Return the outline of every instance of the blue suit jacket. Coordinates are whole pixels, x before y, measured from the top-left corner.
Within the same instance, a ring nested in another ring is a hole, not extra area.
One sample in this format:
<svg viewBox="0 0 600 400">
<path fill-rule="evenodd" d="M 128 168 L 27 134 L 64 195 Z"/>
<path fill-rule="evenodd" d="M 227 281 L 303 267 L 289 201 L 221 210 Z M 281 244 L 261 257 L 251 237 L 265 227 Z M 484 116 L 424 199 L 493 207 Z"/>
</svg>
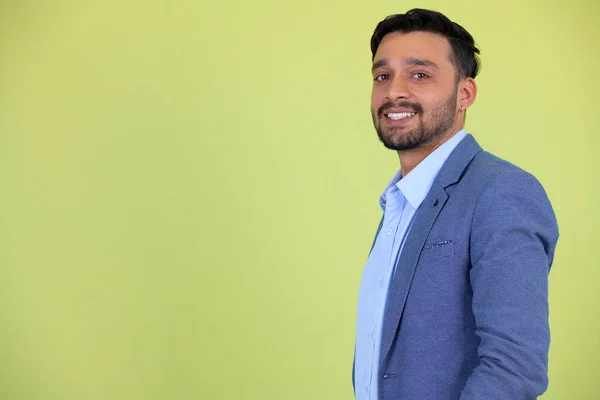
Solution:
<svg viewBox="0 0 600 400">
<path fill-rule="evenodd" d="M 558 236 L 557 223 L 550 203 L 541 185 L 533 176 L 511 164 L 483 151 L 471 135 L 467 135 L 455 149 L 444 164 L 416 215 L 398 262 L 395 275 L 391 281 L 383 324 L 378 389 L 381 400 L 517 400 L 534 399 L 545 391 L 547 384 L 547 357 L 550 340 L 548 318 L 548 277 Z"/>
</svg>

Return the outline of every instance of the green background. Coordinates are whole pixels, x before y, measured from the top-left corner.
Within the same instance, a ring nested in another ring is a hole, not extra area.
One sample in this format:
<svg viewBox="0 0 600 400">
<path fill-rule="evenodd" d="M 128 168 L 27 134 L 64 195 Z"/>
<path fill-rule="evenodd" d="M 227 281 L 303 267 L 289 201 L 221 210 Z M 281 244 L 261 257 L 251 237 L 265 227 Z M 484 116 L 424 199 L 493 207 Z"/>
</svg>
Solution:
<svg viewBox="0 0 600 400">
<path fill-rule="evenodd" d="M 307 0 L 299 2 L 243 1 L 0 1 L 0 399 L 352 399 L 351 376 L 356 300 L 360 276 L 379 217 L 378 196 L 398 166 L 395 153 L 385 150 L 374 134 L 369 109 L 371 79 L 369 38 L 378 20 L 416 6 L 436 8 L 468 28 L 483 51 L 478 100 L 468 113 L 467 128 L 486 149 L 534 173 L 546 187 L 559 219 L 561 236 L 551 277 L 551 321 L 550 386 L 544 400 L 600 399 L 598 360 L 600 355 L 599 184 L 598 167 L 600 39 L 600 4 L 595 1 L 399 1 L 361 2 Z"/>
</svg>

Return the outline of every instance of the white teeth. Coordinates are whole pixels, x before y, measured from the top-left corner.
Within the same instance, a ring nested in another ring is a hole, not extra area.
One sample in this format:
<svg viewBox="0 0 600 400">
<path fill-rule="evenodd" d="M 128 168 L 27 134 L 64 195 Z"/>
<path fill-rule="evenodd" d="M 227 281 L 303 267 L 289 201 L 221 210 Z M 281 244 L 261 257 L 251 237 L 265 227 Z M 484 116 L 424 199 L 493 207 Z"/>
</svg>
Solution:
<svg viewBox="0 0 600 400">
<path fill-rule="evenodd" d="M 412 116 L 416 114 L 417 113 L 412 112 L 412 113 L 403 112 L 401 113 L 389 113 L 388 112 L 387 117 L 393 120 L 398 120 Z"/>
</svg>

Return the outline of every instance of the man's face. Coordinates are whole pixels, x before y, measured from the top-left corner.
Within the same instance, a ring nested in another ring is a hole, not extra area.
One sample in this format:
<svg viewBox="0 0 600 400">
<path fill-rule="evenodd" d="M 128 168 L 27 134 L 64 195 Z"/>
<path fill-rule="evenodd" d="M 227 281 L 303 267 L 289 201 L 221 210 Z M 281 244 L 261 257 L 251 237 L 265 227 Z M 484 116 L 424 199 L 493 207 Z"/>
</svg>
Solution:
<svg viewBox="0 0 600 400">
<path fill-rule="evenodd" d="M 371 108 L 374 125 L 380 139 L 386 147 L 395 150 L 411 150 L 447 137 L 460 129 L 461 121 L 457 121 L 457 70 L 451 60 L 451 49 L 447 39 L 440 35 L 427 32 L 416 32 L 406 33 L 392 32 L 383 38 L 374 57 Z"/>
</svg>

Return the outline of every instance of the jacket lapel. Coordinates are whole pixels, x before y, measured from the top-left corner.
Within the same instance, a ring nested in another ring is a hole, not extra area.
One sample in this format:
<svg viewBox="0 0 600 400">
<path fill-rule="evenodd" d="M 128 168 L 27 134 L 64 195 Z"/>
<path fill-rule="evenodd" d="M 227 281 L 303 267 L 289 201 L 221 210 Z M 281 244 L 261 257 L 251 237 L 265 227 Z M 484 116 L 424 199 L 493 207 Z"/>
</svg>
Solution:
<svg viewBox="0 0 600 400">
<path fill-rule="evenodd" d="M 383 362 L 392 346 L 401 318 L 421 251 L 435 221 L 448 199 L 448 195 L 445 189 L 449 186 L 459 181 L 467 167 L 477 153 L 482 150 L 475 140 L 472 135 L 467 135 L 458 145 L 450 155 L 442 167 L 429 192 L 417 211 L 413 224 L 406 238 L 402 252 L 398 260 L 395 273 L 390 286 L 383 323 L 380 361 Z"/>
</svg>

